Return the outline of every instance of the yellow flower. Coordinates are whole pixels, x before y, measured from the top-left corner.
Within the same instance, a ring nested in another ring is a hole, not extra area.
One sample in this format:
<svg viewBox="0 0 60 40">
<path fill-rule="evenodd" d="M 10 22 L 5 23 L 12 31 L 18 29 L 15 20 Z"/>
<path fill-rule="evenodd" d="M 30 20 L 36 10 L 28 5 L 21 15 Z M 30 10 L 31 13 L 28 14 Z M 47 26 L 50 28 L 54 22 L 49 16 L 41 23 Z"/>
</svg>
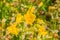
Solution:
<svg viewBox="0 0 60 40">
<path fill-rule="evenodd" d="M 8 32 L 10 32 L 12 34 L 18 35 L 19 31 L 17 27 L 16 29 L 16 24 L 12 24 L 11 26 L 7 27 Z"/>
<path fill-rule="evenodd" d="M 28 13 L 34 13 L 35 9 L 35 7 L 33 5 L 31 8 L 30 6 L 27 12 Z"/>
<path fill-rule="evenodd" d="M 16 18 L 16 23 L 21 23 L 22 21 L 23 16 L 19 13 L 17 13 Z"/>
<path fill-rule="evenodd" d="M 34 21 L 36 17 L 33 13 L 34 13 L 34 8 L 35 10 L 34 6 L 32 7 L 30 7 L 27 12 L 24 16 L 24 18 L 27 24 L 32 24 Z"/>
<path fill-rule="evenodd" d="M 47 32 L 45 28 L 45 22 L 41 19 L 37 19 L 37 22 L 36 27 L 38 28 L 38 32 L 40 36 L 44 36 L 48 33 Z M 43 25 L 40 25 L 41 24 Z"/>
<path fill-rule="evenodd" d="M 30 12 L 33 13 L 35 11 L 35 7 L 34 6 L 32 7 Z"/>
<path fill-rule="evenodd" d="M 42 32 L 46 29 L 42 26 L 40 26 L 39 29 L 40 32 Z"/>
<path fill-rule="evenodd" d="M 40 28 L 38 30 L 40 36 L 45 36 L 47 33 L 46 29 L 44 28 L 46 27 L 40 26 Z"/>
<path fill-rule="evenodd" d="M 40 2 L 38 6 L 39 7 L 43 6 L 43 2 Z"/>
<path fill-rule="evenodd" d="M 36 17 L 35 15 L 31 13 L 28 13 L 24 15 L 24 18 L 27 24 L 32 24 L 34 21 Z"/>
</svg>

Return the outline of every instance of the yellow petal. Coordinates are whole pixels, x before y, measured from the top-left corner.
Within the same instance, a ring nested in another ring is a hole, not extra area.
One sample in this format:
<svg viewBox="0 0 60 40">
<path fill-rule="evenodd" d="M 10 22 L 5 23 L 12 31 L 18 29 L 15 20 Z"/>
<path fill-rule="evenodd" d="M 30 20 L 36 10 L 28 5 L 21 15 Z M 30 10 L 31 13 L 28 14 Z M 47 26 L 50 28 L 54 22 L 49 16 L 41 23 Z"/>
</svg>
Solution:
<svg viewBox="0 0 60 40">
<path fill-rule="evenodd" d="M 43 2 L 40 2 L 38 6 L 39 7 L 43 6 Z"/>
<path fill-rule="evenodd" d="M 16 15 L 16 23 L 21 23 L 22 21 L 23 16 L 19 13 Z"/>
</svg>

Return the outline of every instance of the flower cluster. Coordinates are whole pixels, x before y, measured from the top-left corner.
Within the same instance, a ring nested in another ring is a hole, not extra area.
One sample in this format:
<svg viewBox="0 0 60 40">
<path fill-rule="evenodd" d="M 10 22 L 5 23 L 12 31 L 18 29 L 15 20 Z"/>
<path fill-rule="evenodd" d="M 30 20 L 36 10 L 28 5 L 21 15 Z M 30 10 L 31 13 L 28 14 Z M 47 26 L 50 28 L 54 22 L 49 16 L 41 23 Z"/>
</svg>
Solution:
<svg viewBox="0 0 60 40">
<path fill-rule="evenodd" d="M 60 0 L 0 0 L 0 40 L 60 40 Z"/>
</svg>

